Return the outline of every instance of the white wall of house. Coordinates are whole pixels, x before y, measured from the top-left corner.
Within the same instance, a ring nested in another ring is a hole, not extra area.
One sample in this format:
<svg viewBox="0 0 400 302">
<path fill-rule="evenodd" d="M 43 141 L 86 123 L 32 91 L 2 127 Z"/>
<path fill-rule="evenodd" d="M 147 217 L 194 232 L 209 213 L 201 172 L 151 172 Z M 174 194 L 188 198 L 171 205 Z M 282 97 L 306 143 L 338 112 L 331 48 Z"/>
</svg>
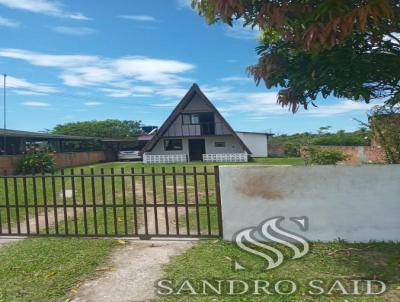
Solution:
<svg viewBox="0 0 400 302">
<path fill-rule="evenodd" d="M 209 154 L 232 153 L 243 153 L 244 151 L 243 147 L 240 144 L 238 140 L 237 140 L 232 136 L 216 136 L 212 137 L 207 137 L 205 142 L 206 146 L 206 153 Z M 225 147 L 217 147 L 216 148 L 215 143 L 220 143 L 224 142 L 225 143 Z"/>
<path fill-rule="evenodd" d="M 250 150 L 252 154 L 252 157 L 267 157 L 268 155 L 268 137 L 267 135 L 262 133 L 242 132 L 236 132 L 237 134 Z"/>
<path fill-rule="evenodd" d="M 243 153 L 244 151 L 243 147 L 240 144 L 233 136 L 219 136 L 205 137 L 191 137 L 194 139 L 205 139 L 205 146 L 207 154 L 232 153 Z M 152 155 L 157 155 L 180 154 L 187 154 L 189 157 L 189 145 L 188 140 L 192 138 L 176 138 L 178 139 L 182 139 L 182 150 L 166 151 L 164 147 L 164 140 L 169 138 L 164 138 L 159 141 L 155 146 L 151 152 L 146 152 L 147 154 Z M 225 142 L 225 147 L 216 147 L 214 143 L 220 143 Z"/>
</svg>

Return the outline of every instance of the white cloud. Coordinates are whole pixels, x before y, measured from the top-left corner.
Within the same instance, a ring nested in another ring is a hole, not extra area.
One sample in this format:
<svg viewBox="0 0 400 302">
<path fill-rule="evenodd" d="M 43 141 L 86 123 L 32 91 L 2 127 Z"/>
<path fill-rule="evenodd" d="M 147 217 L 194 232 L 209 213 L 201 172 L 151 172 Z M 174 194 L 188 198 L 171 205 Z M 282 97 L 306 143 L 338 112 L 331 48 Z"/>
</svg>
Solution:
<svg viewBox="0 0 400 302">
<path fill-rule="evenodd" d="M 249 114 L 251 119 L 262 119 L 272 115 L 293 114 L 286 108 L 282 108 L 277 102 L 277 92 L 245 93 L 241 92 L 237 93 L 227 91 L 230 95 L 229 101 L 221 106 L 221 110 L 224 112 L 237 112 Z M 374 102 L 369 104 L 347 100 L 339 100 L 339 102 L 325 105 L 320 105 L 316 108 L 310 106 L 308 110 L 301 109 L 297 114 L 300 115 L 304 115 L 316 117 L 323 117 L 349 113 L 361 112 L 365 112 L 381 102 Z"/>
<path fill-rule="evenodd" d="M 150 83 L 153 85 L 171 85 L 183 82 L 187 82 L 191 80 L 181 75 L 194 69 L 195 65 L 188 63 L 175 60 L 156 59 L 154 58 L 134 56 L 123 57 L 114 59 L 95 56 L 81 55 L 56 55 L 41 53 L 18 49 L 0 49 L 0 57 L 10 58 L 23 60 L 33 65 L 45 67 L 50 67 L 57 68 L 61 71 L 59 77 L 63 80 L 65 85 L 78 87 L 98 85 L 116 87 L 121 87 L 121 83 L 125 86 L 133 86 L 132 82 Z"/>
<path fill-rule="evenodd" d="M 384 102 L 376 101 L 372 102 L 368 104 L 361 102 L 356 102 L 349 100 L 340 100 L 339 103 L 328 105 L 320 105 L 316 108 L 311 107 L 306 111 L 306 114 L 314 116 L 319 116 L 321 117 L 341 114 L 351 112 L 361 111 L 365 112 L 369 110 L 376 105 L 380 105 Z"/>
<path fill-rule="evenodd" d="M 189 71 L 195 67 L 194 65 L 183 62 L 172 60 L 163 60 L 144 57 L 126 57 L 116 60 L 114 63 L 114 67 L 118 73 L 133 77 L 138 80 L 148 82 L 153 82 L 168 85 L 188 80 L 177 75 Z"/>
<path fill-rule="evenodd" d="M 14 28 L 19 26 L 19 23 L 13 20 L 6 18 L 0 16 L 0 27 L 14 27 Z"/>
<path fill-rule="evenodd" d="M 107 93 L 107 96 L 111 97 L 120 98 L 124 97 L 128 97 L 132 96 L 132 92 L 128 89 L 123 90 L 121 89 L 103 88 L 102 87 L 102 91 Z"/>
<path fill-rule="evenodd" d="M 192 0 L 176 0 L 178 10 L 179 9 L 190 8 L 191 10 L 191 6 Z"/>
<path fill-rule="evenodd" d="M 83 105 L 90 106 L 97 106 L 103 104 L 100 102 L 86 102 L 82 104 L 85 104 Z"/>
<path fill-rule="evenodd" d="M 238 20 L 232 24 L 234 25 L 232 26 L 231 26 L 223 24 L 225 33 L 228 36 L 236 39 L 249 40 L 256 40 L 259 34 L 260 34 L 260 30 L 258 26 L 253 28 L 249 25 L 245 27 L 243 27 L 243 20 Z"/>
<path fill-rule="evenodd" d="M 48 107 L 50 106 L 49 103 L 43 102 L 23 102 L 22 105 L 32 107 Z"/>
<path fill-rule="evenodd" d="M 4 57 L 9 58 L 18 59 L 26 61 L 33 65 L 47 67 L 54 67 L 65 68 L 77 66 L 83 66 L 89 64 L 95 64 L 100 58 L 95 56 L 79 55 L 57 55 L 45 54 L 29 51 L 18 49 L 7 49 L 2 48 L 4 49 L 0 49 L 0 57 Z"/>
<path fill-rule="evenodd" d="M 161 108 L 166 107 L 170 107 L 172 108 L 176 106 L 178 102 L 166 102 L 164 103 L 158 103 L 151 105 L 154 107 L 159 107 Z"/>
<path fill-rule="evenodd" d="M 45 95 L 57 92 L 58 90 L 55 88 L 51 86 L 40 84 L 35 84 L 28 81 L 24 79 L 16 78 L 8 75 L 6 79 L 7 87 L 12 89 L 13 90 L 17 93 L 23 95 Z"/>
<path fill-rule="evenodd" d="M 38 13 L 52 16 L 71 19 L 80 20 L 89 20 L 89 18 L 78 12 L 68 12 L 64 10 L 63 6 L 60 2 L 56 1 L 44 0 L 0 0 L 0 4 L 8 7 L 14 9 L 26 10 L 34 13 Z"/>
<path fill-rule="evenodd" d="M 145 22 L 156 22 L 156 19 L 154 17 L 145 15 L 122 15 L 117 17 L 129 20 Z"/>
<path fill-rule="evenodd" d="M 52 27 L 51 29 L 56 32 L 69 35 L 82 36 L 83 36 L 95 33 L 95 30 L 91 28 L 85 27 L 77 27 L 59 26 L 55 26 L 57 27 Z"/>
<path fill-rule="evenodd" d="M 248 78 L 250 77 L 236 76 L 232 76 L 228 77 L 225 77 L 220 79 L 220 81 L 227 82 L 247 82 L 252 79 Z"/>
</svg>

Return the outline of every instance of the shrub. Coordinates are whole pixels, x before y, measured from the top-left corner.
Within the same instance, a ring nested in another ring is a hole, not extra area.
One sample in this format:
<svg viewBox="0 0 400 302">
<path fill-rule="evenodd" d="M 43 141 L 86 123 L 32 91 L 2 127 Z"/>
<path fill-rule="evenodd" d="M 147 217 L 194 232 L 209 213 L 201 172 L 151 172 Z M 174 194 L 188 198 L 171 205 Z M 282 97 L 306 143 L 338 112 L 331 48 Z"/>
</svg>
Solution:
<svg viewBox="0 0 400 302">
<path fill-rule="evenodd" d="M 293 142 L 289 142 L 284 145 L 285 153 L 287 156 L 292 157 L 299 157 L 300 155 L 300 149 L 301 145 L 299 143 Z"/>
<path fill-rule="evenodd" d="M 399 129 L 400 125 L 400 105 L 397 106 L 380 106 L 374 107 L 371 111 L 369 118 L 370 123 L 370 127 L 372 131 L 374 139 L 378 144 L 382 146 L 385 152 L 386 158 L 386 162 L 390 164 L 400 164 L 400 133 Z"/>
<path fill-rule="evenodd" d="M 38 173 L 46 173 L 54 171 L 55 164 L 53 158 L 49 153 L 41 151 L 37 151 L 39 152 L 29 153 L 23 156 L 18 163 L 17 168 L 17 173 L 23 174 Z"/>
<path fill-rule="evenodd" d="M 306 163 L 306 164 L 329 165 L 335 165 L 339 162 L 342 161 L 347 160 L 349 156 L 340 151 L 336 150 L 324 150 L 317 147 L 309 147 L 304 149 L 304 153 L 303 153 Z"/>
</svg>

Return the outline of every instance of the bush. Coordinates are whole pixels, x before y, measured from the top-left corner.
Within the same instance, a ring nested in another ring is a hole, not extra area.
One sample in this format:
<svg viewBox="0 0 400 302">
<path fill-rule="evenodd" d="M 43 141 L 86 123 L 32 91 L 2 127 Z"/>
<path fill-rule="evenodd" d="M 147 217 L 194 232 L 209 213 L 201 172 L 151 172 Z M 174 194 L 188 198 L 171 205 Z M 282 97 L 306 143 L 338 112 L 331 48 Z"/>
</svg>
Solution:
<svg viewBox="0 0 400 302">
<path fill-rule="evenodd" d="M 346 160 L 350 157 L 349 156 L 340 151 L 336 150 L 325 150 L 315 147 L 309 147 L 304 149 L 304 155 L 306 163 L 306 164 L 327 165 L 336 165 L 338 162 Z"/>
<path fill-rule="evenodd" d="M 299 157 L 300 155 L 300 150 L 301 146 L 299 143 L 293 142 L 289 142 L 284 145 L 285 153 L 287 156 L 292 157 Z"/>
<path fill-rule="evenodd" d="M 54 171 L 55 164 L 52 156 L 46 152 L 40 151 L 38 152 L 30 153 L 23 156 L 18 163 L 17 168 L 17 173 L 23 174 L 40 173 L 48 173 Z"/>
</svg>

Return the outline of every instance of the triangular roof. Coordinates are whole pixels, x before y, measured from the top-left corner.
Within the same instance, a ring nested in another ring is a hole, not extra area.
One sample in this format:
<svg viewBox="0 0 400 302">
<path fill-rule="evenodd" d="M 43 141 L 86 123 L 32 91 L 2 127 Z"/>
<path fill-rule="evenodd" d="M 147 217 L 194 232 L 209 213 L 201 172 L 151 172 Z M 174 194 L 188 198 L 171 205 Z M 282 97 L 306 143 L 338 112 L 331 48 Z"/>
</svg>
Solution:
<svg viewBox="0 0 400 302">
<path fill-rule="evenodd" d="M 177 105 L 170 115 L 159 129 L 157 133 L 144 147 L 143 152 L 147 152 L 151 151 L 158 142 L 176 119 L 183 111 L 187 105 L 191 102 L 193 98 L 196 94 L 200 96 L 203 101 L 210 107 L 212 112 L 218 117 L 227 128 L 231 135 L 232 135 L 238 140 L 240 144 L 245 150 L 249 155 L 251 152 L 249 149 L 232 128 L 219 112 L 215 106 L 211 102 L 200 89 L 198 85 L 194 83 L 190 89 L 182 99 Z"/>
</svg>

